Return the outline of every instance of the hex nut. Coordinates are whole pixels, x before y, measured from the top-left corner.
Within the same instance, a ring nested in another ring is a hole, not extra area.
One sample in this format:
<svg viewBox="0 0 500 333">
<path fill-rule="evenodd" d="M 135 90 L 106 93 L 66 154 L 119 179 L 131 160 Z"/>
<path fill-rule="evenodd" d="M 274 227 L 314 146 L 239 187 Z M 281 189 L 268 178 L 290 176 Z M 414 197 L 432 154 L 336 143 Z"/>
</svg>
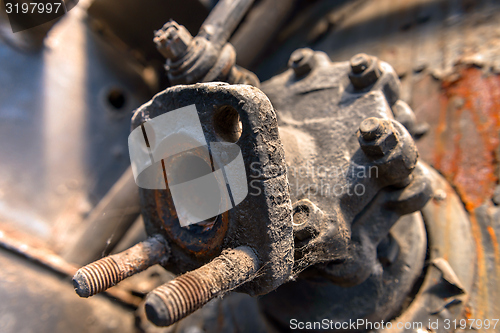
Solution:
<svg viewBox="0 0 500 333">
<path fill-rule="evenodd" d="M 361 135 L 365 141 L 372 141 L 380 137 L 384 132 L 384 126 L 381 121 L 377 118 L 373 117 L 372 117 L 365 119 L 361 124 L 359 129 Z"/>
<path fill-rule="evenodd" d="M 350 63 L 352 72 L 356 74 L 360 74 L 364 72 L 365 70 L 369 68 L 373 61 L 371 57 L 363 53 L 361 53 L 354 56 L 350 59 Z"/>
<path fill-rule="evenodd" d="M 184 26 L 178 24 L 174 21 L 169 21 L 159 30 L 155 32 L 154 42 L 155 42 L 159 51 L 165 58 L 173 60 L 181 58 L 186 52 L 193 39 L 192 35 L 189 32 Z"/>
<path fill-rule="evenodd" d="M 351 82 L 356 89 L 363 89 L 368 87 L 376 82 L 380 77 L 382 73 L 379 67 L 378 61 L 376 58 L 362 53 L 363 54 L 358 54 L 351 58 L 350 63 L 351 67 L 351 71 L 349 74 L 349 78 Z"/>
<path fill-rule="evenodd" d="M 291 55 L 288 63 L 288 67 L 294 71 L 296 77 L 301 78 L 305 76 L 313 70 L 316 64 L 316 61 L 314 55 L 314 50 L 307 48 L 302 48 L 294 51 Z"/>
<path fill-rule="evenodd" d="M 396 131 L 390 122 L 378 120 L 378 124 L 374 119 L 378 118 L 368 118 L 362 123 L 358 132 L 358 140 L 363 151 L 368 156 L 374 158 L 379 158 L 388 155 L 397 145 L 399 141 Z M 370 127 L 374 131 L 367 131 Z"/>
</svg>

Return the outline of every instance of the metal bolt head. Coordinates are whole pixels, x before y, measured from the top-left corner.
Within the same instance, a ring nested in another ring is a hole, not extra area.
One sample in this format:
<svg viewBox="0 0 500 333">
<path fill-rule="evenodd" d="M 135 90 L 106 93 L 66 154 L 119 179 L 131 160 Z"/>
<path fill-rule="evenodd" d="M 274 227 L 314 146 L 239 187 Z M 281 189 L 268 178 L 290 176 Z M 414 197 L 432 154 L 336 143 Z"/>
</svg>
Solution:
<svg viewBox="0 0 500 333">
<path fill-rule="evenodd" d="M 348 75 L 351 82 L 356 89 L 363 89 L 368 87 L 373 84 L 379 79 L 382 74 L 381 70 L 378 64 L 378 60 L 374 57 L 362 53 L 356 55 L 350 59 L 351 72 Z"/>
<path fill-rule="evenodd" d="M 376 118 L 367 118 L 361 123 L 359 132 L 358 133 L 358 140 L 362 149 L 366 155 L 372 158 L 378 158 L 389 155 L 393 149 L 395 149 L 399 141 L 395 128 L 391 124 L 389 120 L 384 120 Z"/>
<path fill-rule="evenodd" d="M 288 67 L 292 69 L 297 77 L 302 77 L 308 74 L 315 67 L 316 63 L 314 56 L 314 51 L 308 48 L 303 48 L 295 50 L 291 55 L 288 63 Z"/>
<path fill-rule="evenodd" d="M 307 199 L 303 199 L 299 201 L 294 203 L 293 208 L 293 231 L 295 240 L 301 242 L 301 243 L 309 241 L 316 237 L 319 233 L 318 227 L 319 223 L 319 219 L 322 213 L 314 204 Z"/>
<path fill-rule="evenodd" d="M 293 217 L 294 234 L 295 238 L 301 241 L 305 240 L 311 237 L 314 232 L 312 228 L 308 226 L 309 222 L 309 213 L 310 215 L 309 207 L 305 205 L 295 207 Z"/>
<path fill-rule="evenodd" d="M 363 72 L 367 69 L 369 68 L 372 63 L 372 59 L 367 55 L 363 53 L 361 53 L 352 57 L 350 61 L 351 68 L 353 73 L 358 74 L 362 73 Z"/>
<path fill-rule="evenodd" d="M 187 29 L 183 26 L 178 24 L 174 21 L 169 21 L 159 30 L 155 32 L 154 42 L 155 42 L 159 51 L 165 58 L 175 60 L 173 59 L 178 59 L 183 56 L 186 52 L 193 38 Z"/>
<path fill-rule="evenodd" d="M 383 132 L 383 126 L 378 118 L 372 117 L 364 120 L 361 124 L 359 129 L 360 133 L 364 140 L 368 141 L 372 141 L 381 136 Z"/>
</svg>

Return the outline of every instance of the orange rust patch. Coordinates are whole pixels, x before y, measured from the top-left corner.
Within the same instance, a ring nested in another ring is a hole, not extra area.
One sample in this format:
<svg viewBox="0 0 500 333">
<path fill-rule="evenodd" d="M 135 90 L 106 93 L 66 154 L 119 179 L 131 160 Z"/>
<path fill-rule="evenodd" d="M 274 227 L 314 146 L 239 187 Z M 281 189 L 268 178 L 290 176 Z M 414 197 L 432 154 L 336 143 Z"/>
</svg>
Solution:
<svg viewBox="0 0 500 333">
<path fill-rule="evenodd" d="M 499 254 L 500 252 L 500 248 L 497 237 L 496 236 L 495 231 L 492 226 L 488 226 L 487 229 L 488 232 L 490 236 L 495 252 L 495 253 Z M 499 264 L 498 266 L 500 266 Z"/>
<path fill-rule="evenodd" d="M 469 319 L 473 318 L 473 316 L 472 309 L 468 306 L 467 305 L 464 309 L 464 314 L 467 319 Z"/>
<path fill-rule="evenodd" d="M 413 104 L 418 119 L 429 123 L 431 128 L 428 134 L 418 142 L 419 151 L 423 159 L 427 161 L 443 175 L 456 189 L 470 214 L 471 229 L 477 255 L 477 273 L 475 286 L 478 302 L 473 309 L 468 309 L 464 315 L 481 318 L 490 311 L 488 307 L 489 299 L 495 299 L 488 289 L 489 274 L 486 262 L 486 250 L 482 244 L 490 239 L 495 251 L 497 274 L 499 274 L 500 251 L 498 241 L 493 229 L 489 227 L 486 235 L 473 211 L 491 198 L 498 183 L 498 173 L 500 137 L 500 75 L 485 75 L 479 68 L 463 67 L 459 69 L 459 79 L 439 82 L 428 76 L 417 82 L 413 88 Z"/>
<path fill-rule="evenodd" d="M 435 146 L 432 163 L 456 188 L 469 211 L 481 205 L 486 199 L 491 197 L 498 180 L 496 173 L 498 159 L 496 155 L 499 144 L 500 120 L 500 77 L 495 75 L 486 76 L 478 68 L 465 68 L 460 71 L 461 76 L 459 80 L 451 82 L 443 81 L 442 86 L 442 93 L 439 99 L 439 116 L 434 138 Z"/>
</svg>

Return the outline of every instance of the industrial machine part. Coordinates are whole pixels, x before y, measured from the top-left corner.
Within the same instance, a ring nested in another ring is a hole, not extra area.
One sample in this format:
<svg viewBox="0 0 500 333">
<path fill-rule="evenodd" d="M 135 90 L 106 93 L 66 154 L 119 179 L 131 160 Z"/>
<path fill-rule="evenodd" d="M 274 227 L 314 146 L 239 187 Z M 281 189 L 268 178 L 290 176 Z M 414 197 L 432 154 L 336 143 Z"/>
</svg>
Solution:
<svg viewBox="0 0 500 333">
<path fill-rule="evenodd" d="M 352 57 L 350 62 L 332 63 L 324 53 L 303 49 L 293 52 L 289 62 L 289 70 L 262 84 L 262 88 L 279 112 L 281 138 L 284 145 L 289 180 L 294 206 L 294 227 L 295 237 L 296 269 L 301 260 L 305 266 L 314 264 L 299 275 L 298 279 L 259 299 L 258 305 L 274 327 L 284 331 L 290 328 L 290 317 L 300 322 L 317 322 L 327 318 L 340 325 L 351 320 L 364 319 L 364 324 L 391 320 L 406 323 L 421 322 L 425 328 L 432 316 L 454 320 L 459 316 L 472 288 L 471 272 L 464 271 L 463 262 L 473 263 L 473 244 L 470 234 L 447 235 L 443 227 L 443 220 L 457 230 L 467 229 L 465 213 L 459 207 L 454 209 L 461 218 L 440 220 L 437 214 L 424 214 L 426 227 L 420 214 L 404 215 L 426 207 L 426 213 L 435 205 L 425 204 L 435 191 L 442 192 L 443 182 L 428 166 L 418 162 L 413 140 L 405 128 L 392 118 L 401 119 L 412 133 L 420 126 L 414 122 L 414 115 L 407 105 L 399 99 L 399 81 L 391 66 L 363 53 Z M 459 276 L 452 284 L 459 281 L 460 288 L 450 292 L 440 284 L 439 270 L 428 269 L 422 291 L 407 311 L 403 305 L 423 269 L 427 247 L 434 249 L 428 259 L 446 262 L 444 272 L 457 272 L 446 276 Z M 345 222 L 347 243 L 336 244 L 333 230 L 323 236 L 320 222 L 329 215 L 330 221 Z M 325 195 L 333 187 L 327 184 L 342 184 L 343 177 L 347 180 L 338 195 L 338 203 Z M 441 311 L 452 299 L 454 307 L 451 312 Z M 325 254 L 329 254 L 331 261 L 320 261 Z M 375 167 L 378 172 L 376 176 L 370 174 L 370 168 Z M 460 240 L 454 248 L 449 238 Z M 451 247 L 445 248 L 439 246 L 443 241 Z M 304 228 L 303 217 L 308 217 L 308 223 Z M 357 331 L 371 327 L 359 325 Z M 340 178 L 332 181 L 327 174 Z M 305 70 L 295 64 L 303 62 Z M 356 186 L 364 189 L 356 192 Z M 426 311 L 430 306 L 436 310 Z"/>
<path fill-rule="evenodd" d="M 221 0 L 214 8 L 203 24 L 197 36 L 193 38 L 187 29 L 173 21 L 167 22 L 161 29 L 156 32 L 154 40 L 160 52 L 167 60 L 165 67 L 171 84 L 189 84 L 200 82 L 223 81 L 238 84 L 244 83 L 258 86 L 259 81 L 256 75 L 236 65 L 236 54 L 233 46 L 226 42 L 254 0 L 241 0 L 237 1 Z"/>
<path fill-rule="evenodd" d="M 133 120 L 133 127 L 141 126 L 145 118 L 150 119 L 169 110 L 173 110 L 194 101 L 198 108 L 201 122 L 205 124 L 219 118 L 226 126 L 238 126 L 238 114 L 242 114 L 243 137 L 238 141 L 245 161 L 265 166 L 270 169 L 256 178 L 253 186 L 261 192 L 258 196 L 249 196 L 235 208 L 221 215 L 209 227 L 194 225 L 187 230 L 179 225 L 169 192 L 164 190 L 152 190 L 141 192 L 143 206 L 160 199 L 161 204 L 152 206 L 146 219 L 148 233 L 153 230 L 167 239 L 171 247 L 171 256 L 165 266 L 177 272 L 181 272 L 199 267 L 201 263 L 207 263 L 220 254 L 223 248 L 233 249 L 237 252 L 224 253 L 204 269 L 216 274 L 227 273 L 219 278 L 212 278 L 208 281 L 195 280 L 188 290 L 184 289 L 181 297 L 168 314 L 155 296 L 165 294 L 161 289 L 152 293 L 147 307 L 150 318 L 159 324 L 170 324 L 195 310 L 205 302 L 241 284 L 239 289 L 250 294 L 262 294 L 271 291 L 290 278 L 293 264 L 293 240 L 291 207 L 287 186 L 286 174 L 275 174 L 284 164 L 284 152 L 279 140 L 276 115 L 267 97 L 257 89 L 247 86 L 230 86 L 218 84 L 193 85 L 186 89 L 181 86 L 171 88 L 136 113 Z M 202 291 L 204 287 L 221 291 L 206 294 L 196 302 L 189 296 L 197 290 Z M 210 143 L 225 137 L 224 133 L 217 133 L 214 126 L 209 138 Z M 204 275 L 195 271 L 180 280 Z M 217 103 L 221 107 L 213 109 L 213 103 Z M 209 268 L 219 262 L 218 269 Z M 176 287 L 172 293 L 179 294 Z M 262 120 L 266 123 L 265 127 L 261 126 Z M 181 156 L 182 160 L 190 156 Z M 219 265 L 228 265 L 225 269 Z M 233 119 L 232 124 L 226 119 Z"/>
<path fill-rule="evenodd" d="M 417 161 L 418 154 L 410 133 L 393 116 L 403 114 L 399 98 L 399 81 L 390 65 L 363 54 L 353 57 L 350 62 L 332 63 L 325 54 L 306 49 L 295 52 L 291 57 L 288 71 L 262 84 L 267 96 L 254 87 L 216 83 L 172 87 L 161 93 L 134 113 L 131 128 L 136 128 L 163 114 L 195 103 L 207 142 L 235 142 L 241 149 L 250 188 L 255 189 L 239 205 L 206 224 L 181 227 L 169 190 L 139 190 L 147 232 L 164 238 L 172 249 L 169 260 L 162 263 L 164 267 L 182 275 L 150 293 L 146 300 L 146 314 L 158 326 L 168 326 L 196 310 L 211 299 L 233 289 L 253 295 L 266 294 L 282 285 L 285 291 L 272 293 L 262 298 L 262 308 L 278 326 L 286 326 L 286 317 L 291 314 L 275 306 L 277 299 L 298 293 L 297 288 L 307 291 L 311 279 L 321 279 L 334 288 L 331 294 L 340 294 L 335 288 L 343 288 L 343 301 L 356 299 L 355 294 L 370 295 L 368 305 L 356 311 L 353 318 L 370 318 L 377 321 L 389 319 L 397 313 L 422 271 L 426 252 L 426 238 L 422 219 L 417 216 L 400 222 L 403 227 L 391 229 L 402 216 L 422 209 L 432 195 L 431 178 L 427 167 Z M 196 156 L 191 150 L 180 155 L 167 169 Z M 148 144 L 158 145 L 169 137 L 158 136 Z M 321 302 L 339 302 L 328 296 L 327 288 Z M 353 317 L 353 312 L 337 318 L 340 322 Z M 78 291 L 82 283 L 76 276 L 74 281 Z M 383 282 L 388 280 L 399 281 L 395 284 Z M 91 264 L 80 271 L 90 270 Z"/>
<path fill-rule="evenodd" d="M 332 63 L 325 54 L 308 49 L 299 49 L 290 56 L 288 71 L 262 84 L 262 89 L 216 83 L 173 87 L 159 94 L 134 114 L 133 127 L 144 126 L 155 117 L 194 102 L 208 140 L 215 142 L 234 142 L 241 147 L 246 163 L 250 195 L 241 205 L 208 221 L 185 228 L 180 227 L 169 190 L 141 190 L 141 203 L 149 238 L 126 251 L 102 259 L 82 268 L 74 277 L 75 289 L 80 296 L 89 297 L 152 265 L 159 264 L 182 275 L 151 292 L 146 300 L 146 315 L 157 325 L 166 326 L 176 322 L 213 299 L 212 303 L 198 312 L 209 328 L 214 316 L 213 305 L 233 306 L 235 297 L 217 298 L 233 290 L 262 297 L 257 299 L 237 298 L 237 311 L 255 310 L 255 327 L 251 323 L 245 328 L 287 331 L 291 317 L 304 322 L 318 322 L 326 317 L 333 321 L 330 327 L 344 329 L 343 322 L 364 319 L 356 330 L 370 330 L 369 322 L 384 323 L 423 324 L 416 329 L 394 325 L 398 330 L 447 332 L 445 327 L 432 328 L 432 320 L 450 321 L 471 316 L 471 307 L 478 308 L 480 318 L 488 319 L 481 309 L 490 306 L 490 316 L 496 310 L 484 284 L 495 285 L 495 276 L 485 278 L 485 262 L 498 264 L 498 248 L 492 226 L 482 232 L 474 220 L 471 226 L 459 199 L 446 181 L 418 158 L 414 140 L 426 129 L 417 123 L 410 107 L 400 99 L 399 81 L 390 65 L 362 53 L 345 62 Z M 234 52 L 226 41 L 249 2 L 243 1 L 222 1 L 195 39 L 173 21 L 157 34 L 159 49 L 167 58 L 167 69 L 172 82 L 185 84 L 212 80 L 259 85 L 254 76 L 234 65 Z M 133 208 L 136 204 L 129 171 L 89 216 L 90 227 L 70 253 L 73 261 L 83 263 L 110 251 L 95 241 L 84 256 L 85 239 L 91 239 L 97 234 L 121 234 L 133 221 L 138 211 L 132 209 L 130 218 L 111 217 L 109 225 L 102 225 L 102 215 L 124 204 Z M 0 237 L 2 246 L 66 275 L 76 272 L 56 255 L 48 255 L 11 240 L 2 230 Z M 100 321 L 99 326 L 124 330 L 131 328 L 130 318 L 121 311 L 109 311 L 109 318 L 128 318 L 119 325 L 111 320 Z M 487 231 L 492 242 L 486 256 L 476 235 Z M 169 168 L 178 170 L 197 154 L 181 155 Z M 493 207 L 483 206 L 477 214 L 487 220 L 495 214 Z M 183 331 L 197 316 L 191 316 L 177 326 Z M 7 297 L 12 300 L 27 290 L 16 290 Z M 5 265 L 16 265 L 8 256 Z M 22 275 L 9 268 L 6 275 L 13 274 Z M 116 288 L 108 292 L 118 297 Z M 478 273 L 471 269 L 477 263 Z M 218 316 L 220 322 L 229 316 Z M 222 331 L 212 326 L 214 332 Z"/>
<path fill-rule="evenodd" d="M 143 126 L 156 117 L 195 103 L 207 142 L 235 142 L 242 151 L 249 188 L 256 190 L 234 208 L 204 223 L 181 228 L 168 186 L 166 190 L 140 189 L 141 202 L 147 233 L 170 245 L 160 245 L 161 249 L 171 248 L 170 257 L 161 261 L 164 267 L 182 275 L 151 292 L 145 302 L 147 318 L 159 326 L 169 326 L 202 306 L 212 299 L 234 289 L 252 295 L 265 295 L 258 300 L 259 306 L 276 329 L 286 329 L 290 316 L 303 321 L 314 321 L 327 310 L 338 324 L 354 319 L 382 322 L 400 315 L 422 320 L 414 308 L 411 314 L 400 310 L 423 270 L 427 247 L 424 223 L 419 214 L 406 215 L 422 209 L 433 195 L 431 170 L 418 160 L 418 153 L 412 137 L 421 134 L 410 107 L 399 99 L 400 89 L 399 79 L 390 65 L 366 54 L 358 54 L 348 62 L 332 63 L 325 53 L 300 48 L 290 56 L 289 70 L 262 84 L 265 95 L 256 88 L 215 83 L 172 87 L 159 94 L 134 113 L 131 129 Z M 234 27 L 234 21 L 212 29 L 216 11 L 228 5 L 223 0 L 209 17 L 195 39 L 180 25 L 170 21 L 156 35 L 155 40 L 161 53 L 167 58 L 167 72 L 172 83 L 193 83 L 199 81 L 223 80 L 238 83 L 227 69 L 234 68 L 234 61 L 220 67 L 215 60 Z M 85 297 L 114 284 L 133 272 L 116 274 L 96 287 L 89 288 L 89 273 L 109 275 L 109 257 L 81 269 L 74 279 L 75 287 Z M 433 262 L 448 283 L 457 287 L 455 296 L 466 295 L 454 302 L 460 304 L 467 296 L 471 281 L 467 277 L 465 287 L 446 259 L 437 256 Z M 169 170 L 197 156 L 196 152 L 188 151 L 162 165 Z M 157 145 L 170 138 L 153 134 L 155 139 L 144 142 L 144 146 Z M 298 309 L 297 294 L 311 302 L 301 300 L 311 311 Z M 439 300 L 429 297 L 431 304 L 440 304 Z M 289 307 L 277 306 L 285 300 Z M 160 261 L 146 259 L 149 265 Z M 254 80 L 244 80 L 257 86 Z"/>
<path fill-rule="evenodd" d="M 106 290 L 124 279 L 142 271 L 156 264 L 165 264 L 169 256 L 169 248 L 162 237 L 157 236 L 140 243 L 121 253 L 109 256 L 92 263 L 79 270 L 75 275 L 73 280 L 74 282 L 75 290 L 80 297 L 89 297 Z"/>
</svg>

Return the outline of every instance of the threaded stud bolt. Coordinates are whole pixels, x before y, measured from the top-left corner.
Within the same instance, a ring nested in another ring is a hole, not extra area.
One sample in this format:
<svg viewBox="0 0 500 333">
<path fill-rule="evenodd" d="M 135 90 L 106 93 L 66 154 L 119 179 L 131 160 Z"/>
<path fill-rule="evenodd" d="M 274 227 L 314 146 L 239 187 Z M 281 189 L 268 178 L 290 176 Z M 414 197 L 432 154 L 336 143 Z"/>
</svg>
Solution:
<svg viewBox="0 0 500 333">
<path fill-rule="evenodd" d="M 166 262 L 168 258 L 170 250 L 162 236 L 154 236 L 140 243 L 121 253 L 106 257 L 94 262 L 79 269 L 73 278 L 73 283 L 76 293 L 81 297 L 87 298 L 103 291 L 115 285 L 126 278 L 144 270 L 153 265 Z"/>
</svg>

